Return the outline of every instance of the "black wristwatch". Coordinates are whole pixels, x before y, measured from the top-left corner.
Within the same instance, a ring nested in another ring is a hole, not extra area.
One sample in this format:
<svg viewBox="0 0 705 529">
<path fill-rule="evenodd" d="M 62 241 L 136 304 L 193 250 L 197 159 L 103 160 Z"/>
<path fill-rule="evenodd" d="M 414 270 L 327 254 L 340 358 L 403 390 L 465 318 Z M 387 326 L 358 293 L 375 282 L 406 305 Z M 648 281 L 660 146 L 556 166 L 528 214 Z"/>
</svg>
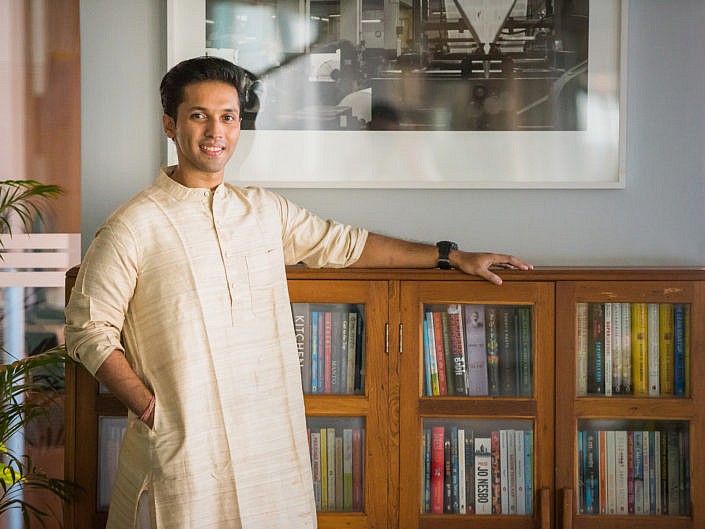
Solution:
<svg viewBox="0 0 705 529">
<path fill-rule="evenodd" d="M 450 241 L 440 241 L 436 243 L 439 253 L 437 262 L 437 266 L 441 269 L 447 270 L 452 268 L 449 259 L 449 255 L 451 250 L 457 250 L 458 248 L 457 243 Z"/>
</svg>

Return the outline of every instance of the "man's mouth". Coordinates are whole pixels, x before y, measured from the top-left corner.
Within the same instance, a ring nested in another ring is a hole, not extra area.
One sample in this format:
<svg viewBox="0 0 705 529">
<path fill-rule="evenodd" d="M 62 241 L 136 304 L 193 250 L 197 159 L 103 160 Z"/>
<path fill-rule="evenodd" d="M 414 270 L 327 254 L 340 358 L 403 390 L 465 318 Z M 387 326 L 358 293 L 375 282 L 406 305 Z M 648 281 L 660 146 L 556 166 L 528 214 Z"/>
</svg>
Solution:
<svg viewBox="0 0 705 529">
<path fill-rule="evenodd" d="M 200 150 L 210 156 L 214 156 L 218 155 L 224 151 L 226 149 L 222 146 L 201 145 Z"/>
</svg>

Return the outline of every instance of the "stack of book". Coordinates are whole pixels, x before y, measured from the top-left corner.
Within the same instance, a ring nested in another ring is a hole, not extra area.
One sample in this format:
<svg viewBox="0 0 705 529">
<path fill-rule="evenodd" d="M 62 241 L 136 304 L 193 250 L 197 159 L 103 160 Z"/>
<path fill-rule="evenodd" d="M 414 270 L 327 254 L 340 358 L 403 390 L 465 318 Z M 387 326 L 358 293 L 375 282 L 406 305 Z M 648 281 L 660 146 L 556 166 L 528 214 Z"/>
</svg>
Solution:
<svg viewBox="0 0 705 529">
<path fill-rule="evenodd" d="M 364 392 L 364 314 L 362 306 L 353 304 L 322 304 L 292 303 L 292 312 L 304 393 L 316 394 L 359 394 Z"/>
<path fill-rule="evenodd" d="M 635 514 L 668 515 L 688 515 L 690 502 L 689 439 L 687 431 L 580 430 L 578 434 L 578 460 L 580 512 L 584 514 L 607 514 L 622 515 Z"/>
<path fill-rule="evenodd" d="M 422 489 L 423 509 L 424 513 L 530 515 L 533 510 L 533 432 L 526 430 L 503 429 L 490 432 L 481 432 L 455 425 L 439 425 L 424 429 L 424 455 Z"/>
<path fill-rule="evenodd" d="M 343 427 L 338 425 L 309 427 L 308 431 L 315 500 L 318 511 L 360 512 L 364 506 L 363 500 L 364 466 L 363 458 L 364 450 L 364 429 Z"/>
<path fill-rule="evenodd" d="M 424 364 L 425 385 L 424 392 L 425 396 L 514 396 L 527 397 L 532 395 L 532 366 L 533 362 L 532 339 L 532 315 L 530 306 L 452 304 L 445 306 L 426 306 L 423 324 Z"/>
<path fill-rule="evenodd" d="M 594 395 L 685 396 L 689 395 L 690 305 L 675 303 L 578 303 L 576 308 L 577 388 L 578 395 Z"/>
</svg>

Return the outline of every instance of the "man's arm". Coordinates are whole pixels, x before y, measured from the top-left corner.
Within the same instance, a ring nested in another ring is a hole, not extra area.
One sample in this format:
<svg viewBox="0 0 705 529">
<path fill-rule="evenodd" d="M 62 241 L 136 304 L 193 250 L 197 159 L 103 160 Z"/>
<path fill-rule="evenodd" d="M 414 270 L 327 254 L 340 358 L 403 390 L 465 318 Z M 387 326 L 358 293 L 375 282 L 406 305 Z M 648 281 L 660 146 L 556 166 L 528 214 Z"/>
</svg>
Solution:
<svg viewBox="0 0 705 529">
<path fill-rule="evenodd" d="M 438 259 L 438 248 L 434 245 L 410 242 L 373 233 L 369 233 L 364 249 L 359 259 L 350 267 L 383 268 L 436 268 Z M 501 278 L 489 269 L 495 267 L 525 270 L 531 270 L 532 266 L 511 255 L 491 253 L 480 253 L 466 252 L 459 250 L 451 250 L 449 257 L 451 266 L 468 274 L 479 276 L 498 285 L 502 283 Z"/>
<path fill-rule="evenodd" d="M 119 400 L 139 417 L 140 417 L 150 404 L 153 395 L 140 379 L 134 372 L 122 352 L 116 348 L 107 358 L 98 369 L 95 375 Z M 154 414 L 153 409 L 143 420 L 152 429 Z"/>
</svg>

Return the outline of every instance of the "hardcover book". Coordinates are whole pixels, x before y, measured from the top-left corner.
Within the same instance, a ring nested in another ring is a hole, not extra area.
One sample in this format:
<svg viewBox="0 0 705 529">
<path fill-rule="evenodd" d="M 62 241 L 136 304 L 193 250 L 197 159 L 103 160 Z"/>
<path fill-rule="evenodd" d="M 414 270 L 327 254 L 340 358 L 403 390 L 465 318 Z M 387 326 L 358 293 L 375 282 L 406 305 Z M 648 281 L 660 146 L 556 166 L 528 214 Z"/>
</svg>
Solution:
<svg viewBox="0 0 705 529">
<path fill-rule="evenodd" d="M 476 437 L 474 445 L 475 449 L 474 459 L 475 465 L 475 514 L 492 514 L 491 471 L 491 439 L 488 437 Z"/>
<path fill-rule="evenodd" d="M 485 327 L 485 311 L 483 305 L 465 305 L 465 329 L 467 356 L 468 386 L 468 395 L 488 395 L 487 364 L 486 332 Z"/>
</svg>

